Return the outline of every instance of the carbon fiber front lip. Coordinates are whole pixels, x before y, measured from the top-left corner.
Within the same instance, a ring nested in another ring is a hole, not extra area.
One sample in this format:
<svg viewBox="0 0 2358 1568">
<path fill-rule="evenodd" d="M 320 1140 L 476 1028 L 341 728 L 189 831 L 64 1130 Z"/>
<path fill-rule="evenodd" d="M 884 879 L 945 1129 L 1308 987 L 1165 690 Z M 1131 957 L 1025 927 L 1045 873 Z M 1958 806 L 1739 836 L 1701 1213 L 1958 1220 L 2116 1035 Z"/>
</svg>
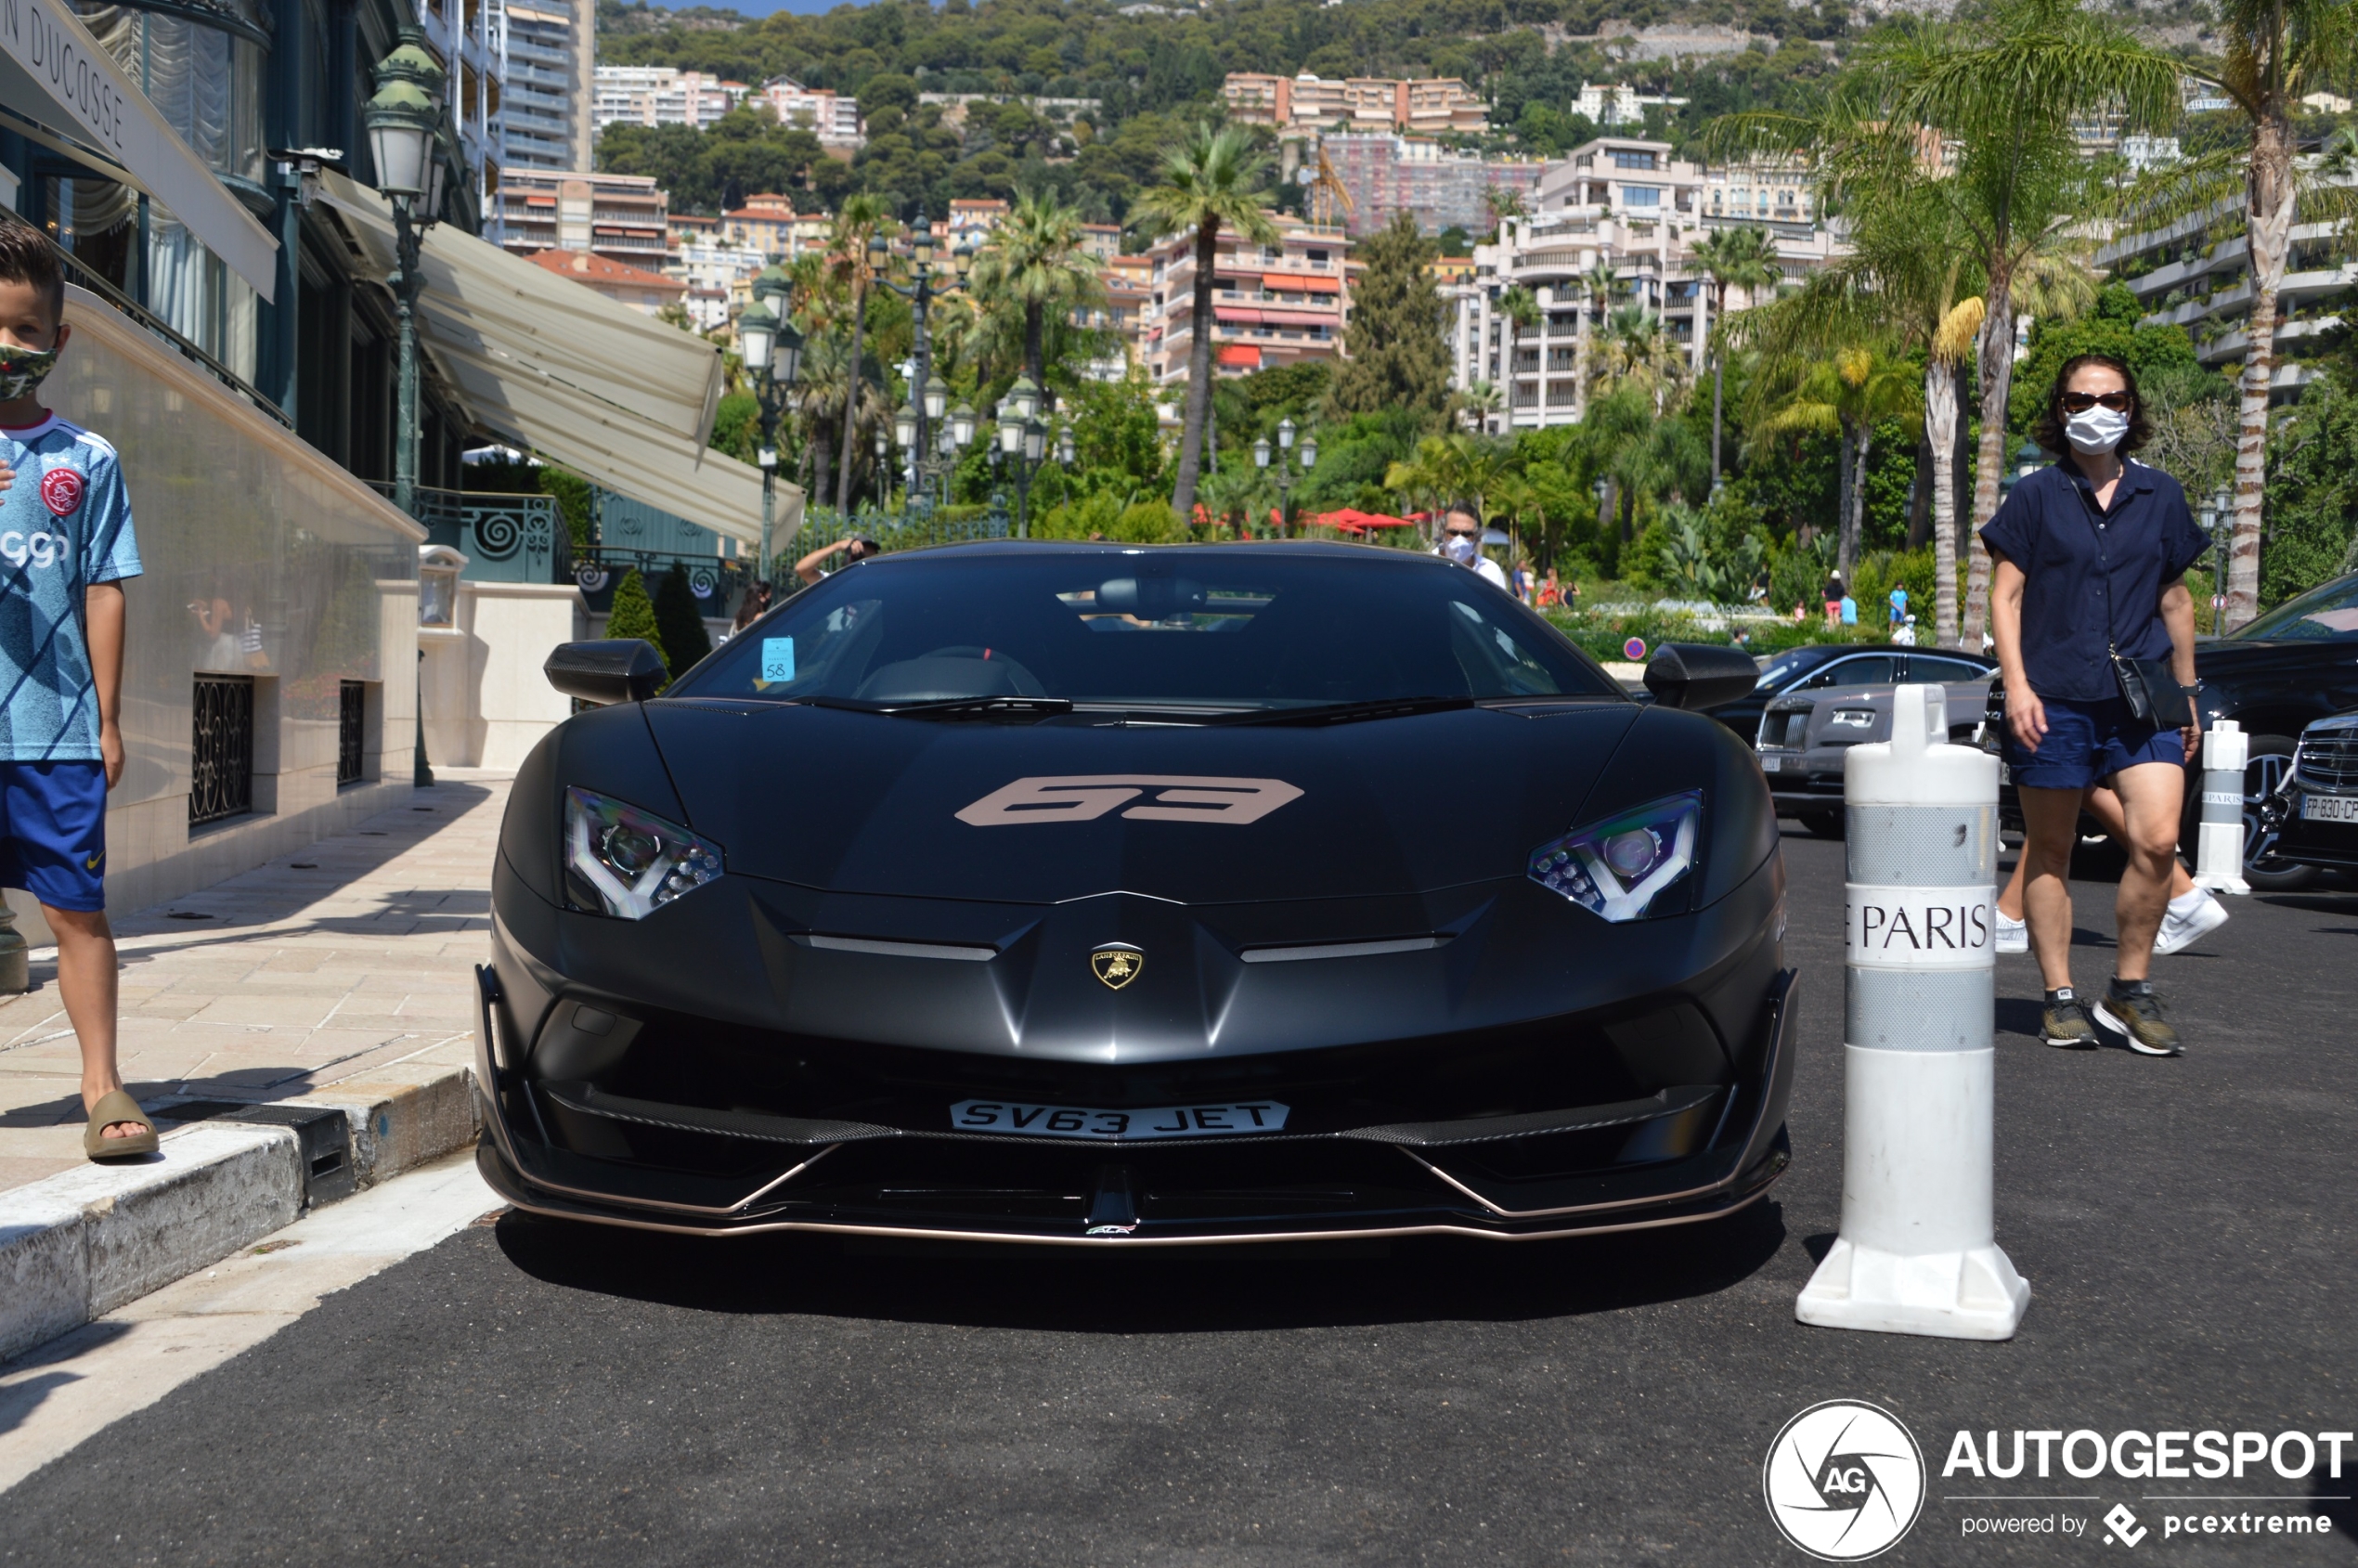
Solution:
<svg viewBox="0 0 2358 1568">
<path fill-rule="evenodd" d="M 1775 1146 L 1792 1075 L 1795 977 L 1786 970 L 1770 1003 L 1768 1056 L 1747 1136 L 1726 1176 L 1684 1191 L 1519 1212 L 1484 1198 L 1404 1146 L 1393 1145 L 1426 1177 L 1460 1195 L 1477 1213 L 1406 1225 L 1353 1224 L 1343 1215 L 1333 1225 L 1256 1230 L 1244 1226 L 1205 1234 L 1097 1237 L 966 1225 L 890 1225 L 816 1218 L 745 1220 L 745 1211 L 799 1179 L 843 1145 L 830 1144 L 724 1207 L 677 1203 L 575 1187 L 532 1173 L 519 1154 L 502 1111 L 495 1032 L 503 1025 L 496 976 L 478 966 L 478 1054 L 487 1139 L 478 1147 L 478 1162 L 488 1183 L 520 1211 L 549 1216 L 674 1233 L 712 1236 L 804 1232 L 952 1241 L 1130 1247 L 1445 1235 L 1521 1239 L 1652 1228 L 1723 1217 L 1756 1201 L 1782 1173 L 1786 1161 Z M 1670 1211 L 1641 1218 L 1621 1218 L 1645 1209 Z"/>
</svg>

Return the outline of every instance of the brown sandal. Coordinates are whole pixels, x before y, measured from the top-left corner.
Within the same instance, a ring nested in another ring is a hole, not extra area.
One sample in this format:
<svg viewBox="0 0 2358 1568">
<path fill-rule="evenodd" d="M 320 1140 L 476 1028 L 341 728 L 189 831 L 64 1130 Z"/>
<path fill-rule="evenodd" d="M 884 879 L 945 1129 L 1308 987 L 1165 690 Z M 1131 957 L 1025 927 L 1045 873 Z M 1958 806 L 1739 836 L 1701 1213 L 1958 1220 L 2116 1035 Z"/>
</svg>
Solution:
<svg viewBox="0 0 2358 1568">
<path fill-rule="evenodd" d="M 85 1155 L 95 1161 L 149 1155 L 158 1151 L 158 1138 L 153 1121 L 124 1090 L 116 1090 L 104 1095 L 92 1109 L 84 1135 Z M 103 1133 L 108 1126 L 119 1123 L 135 1123 L 146 1131 L 127 1136 L 109 1139 Z"/>
</svg>

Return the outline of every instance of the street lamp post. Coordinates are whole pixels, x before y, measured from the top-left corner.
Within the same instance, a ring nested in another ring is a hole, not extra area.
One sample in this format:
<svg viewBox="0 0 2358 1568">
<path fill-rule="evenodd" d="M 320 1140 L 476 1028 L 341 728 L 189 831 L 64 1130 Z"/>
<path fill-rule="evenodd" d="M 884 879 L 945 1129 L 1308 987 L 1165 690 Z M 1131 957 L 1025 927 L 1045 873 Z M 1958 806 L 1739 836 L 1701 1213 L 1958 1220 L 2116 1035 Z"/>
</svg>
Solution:
<svg viewBox="0 0 2358 1568">
<path fill-rule="evenodd" d="M 920 211 L 912 235 L 913 281 L 904 285 L 879 275 L 875 282 L 913 302 L 913 396 L 905 410 L 914 415 L 911 434 L 901 441 L 911 455 L 912 495 L 943 485 L 955 460 L 954 443 L 939 443 L 954 449 L 938 452 L 934 436 L 948 411 L 948 387 L 932 369 L 929 326 L 929 306 L 936 296 L 965 289 L 973 258 L 972 249 L 962 244 L 952 251 L 947 277 L 935 261 L 936 247 L 928 221 Z"/>
<path fill-rule="evenodd" d="M 363 113 L 380 189 L 391 201 L 395 229 L 395 268 L 387 280 L 395 299 L 397 365 L 394 503 L 405 513 L 415 516 L 419 434 L 415 303 L 421 285 L 421 247 L 423 229 L 439 217 L 447 163 L 441 153 L 441 90 L 447 75 L 422 45 L 423 32 L 416 24 L 402 24 L 399 44 L 373 68 L 377 88 Z M 422 647 L 413 675 L 415 693 L 413 787 L 434 784 L 422 729 Z"/>
<path fill-rule="evenodd" d="M 760 429 L 758 462 L 762 476 L 762 523 L 757 581 L 769 582 L 771 572 L 775 473 L 778 465 L 776 434 L 786 398 L 797 379 L 804 339 L 790 318 L 792 285 L 784 269 L 772 264 L 757 278 L 752 289 L 753 302 L 739 317 L 737 328 L 742 363 L 754 382 Z"/>
<path fill-rule="evenodd" d="M 1296 481 L 1291 463 L 1296 449 L 1296 428 L 1289 417 L 1279 424 L 1274 479 L 1279 495 L 1279 537 L 1288 537 L 1291 521 L 1290 492 Z M 1271 469 L 1273 451 L 1266 436 L 1256 438 L 1251 449 L 1256 467 L 1267 471 Z M 1301 467 L 1305 473 L 1315 466 L 1316 450 L 1315 435 L 1303 438 L 1299 452 Z"/>
<path fill-rule="evenodd" d="M 1017 538 L 1028 538 L 1028 496 L 1031 479 L 1048 453 L 1049 427 L 1043 418 L 1041 391 L 1027 376 L 1019 375 L 1001 403 L 998 425 L 999 451 L 1012 468 L 1017 487 Z M 1071 447 L 1068 434 L 1057 441 L 1057 456 L 1069 465 Z"/>
</svg>

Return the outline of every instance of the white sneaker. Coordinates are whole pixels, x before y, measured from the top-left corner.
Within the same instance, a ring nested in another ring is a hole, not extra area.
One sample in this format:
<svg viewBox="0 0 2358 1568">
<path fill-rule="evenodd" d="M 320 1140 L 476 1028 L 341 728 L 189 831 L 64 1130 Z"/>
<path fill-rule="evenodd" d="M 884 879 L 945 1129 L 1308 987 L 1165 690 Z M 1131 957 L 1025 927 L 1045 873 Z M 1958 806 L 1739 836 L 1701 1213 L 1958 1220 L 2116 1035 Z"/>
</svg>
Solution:
<svg viewBox="0 0 2358 1568">
<path fill-rule="evenodd" d="M 2152 952 L 2158 957 L 2179 952 L 2231 918 L 2228 910 L 2207 890 L 2198 889 L 2170 902 L 2159 927 Z M 2191 908 L 2182 913 L 2180 905 L 2191 903 Z"/>
<path fill-rule="evenodd" d="M 2027 922 L 2007 917 L 2001 910 L 1996 913 L 1997 931 L 1995 951 L 2000 953 L 2024 954 L 2029 951 Z"/>
</svg>

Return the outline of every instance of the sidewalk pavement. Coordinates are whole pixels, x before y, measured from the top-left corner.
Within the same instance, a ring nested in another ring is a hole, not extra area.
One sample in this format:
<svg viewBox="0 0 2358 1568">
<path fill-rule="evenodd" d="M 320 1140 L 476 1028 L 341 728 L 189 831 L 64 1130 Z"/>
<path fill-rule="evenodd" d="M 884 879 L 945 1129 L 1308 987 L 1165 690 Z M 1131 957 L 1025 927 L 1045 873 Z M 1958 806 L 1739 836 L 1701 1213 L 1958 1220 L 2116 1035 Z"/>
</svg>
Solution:
<svg viewBox="0 0 2358 1568">
<path fill-rule="evenodd" d="M 473 1139 L 471 967 L 487 956 L 490 869 L 510 776 L 453 770 L 407 805 L 206 889 L 119 919 L 122 1069 L 134 1096 L 158 1115 L 163 1150 L 150 1160 L 99 1166 L 83 1158 L 78 1049 L 56 993 L 54 948 L 32 952 L 32 991 L 0 1003 L 0 1358 L 119 1306 L 289 1223 L 304 1207 L 435 1159 Z"/>
</svg>

